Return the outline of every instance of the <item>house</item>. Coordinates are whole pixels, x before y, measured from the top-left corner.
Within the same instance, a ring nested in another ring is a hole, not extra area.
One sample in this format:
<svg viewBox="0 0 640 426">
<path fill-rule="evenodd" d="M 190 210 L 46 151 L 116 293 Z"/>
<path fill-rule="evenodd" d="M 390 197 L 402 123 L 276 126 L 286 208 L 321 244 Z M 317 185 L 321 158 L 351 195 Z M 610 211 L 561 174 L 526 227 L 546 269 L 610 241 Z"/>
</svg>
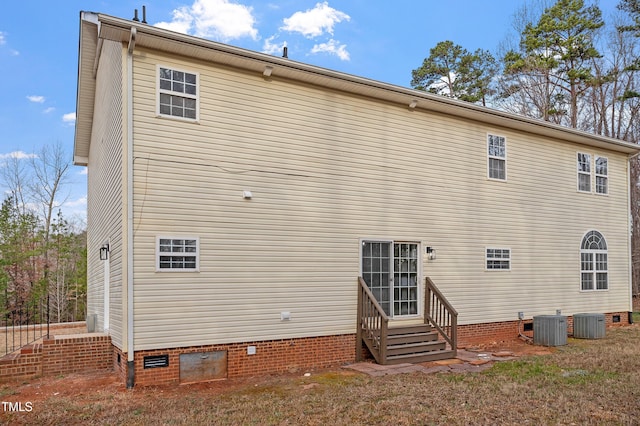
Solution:
<svg viewBox="0 0 640 426">
<path fill-rule="evenodd" d="M 115 17 L 83 11 L 80 18 L 79 68 L 74 163 L 88 166 L 88 314 L 98 331 L 108 331 L 114 347 L 114 366 L 128 385 L 183 382 L 324 367 L 355 361 L 368 351 L 380 362 L 391 362 L 391 330 L 427 327 L 423 335 L 437 334 L 430 359 L 451 355 L 459 343 L 516 338 L 535 315 L 605 313 L 607 323 L 627 324 L 631 308 L 629 210 L 629 158 L 639 153 L 636 145 L 405 88 L 198 38 Z M 393 355 L 402 360 L 412 351 L 405 348 Z"/>
</svg>

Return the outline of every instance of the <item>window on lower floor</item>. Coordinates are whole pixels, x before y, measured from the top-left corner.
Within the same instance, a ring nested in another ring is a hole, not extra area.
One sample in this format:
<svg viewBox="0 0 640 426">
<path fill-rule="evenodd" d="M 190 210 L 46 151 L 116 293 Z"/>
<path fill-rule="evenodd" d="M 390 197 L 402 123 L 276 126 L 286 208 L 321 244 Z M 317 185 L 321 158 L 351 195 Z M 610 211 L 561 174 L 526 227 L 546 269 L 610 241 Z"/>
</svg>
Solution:
<svg viewBox="0 0 640 426">
<path fill-rule="evenodd" d="M 608 255 L 606 242 L 602 234 L 597 231 L 591 230 L 583 237 L 580 254 L 581 268 L 581 290 L 585 291 L 600 290 L 608 290 Z"/>
<path fill-rule="evenodd" d="M 511 264 L 511 250 L 507 248 L 486 248 L 486 270 L 510 270 Z"/>
<path fill-rule="evenodd" d="M 196 237 L 158 237 L 156 251 L 156 269 L 159 271 L 199 271 L 199 239 Z"/>
</svg>

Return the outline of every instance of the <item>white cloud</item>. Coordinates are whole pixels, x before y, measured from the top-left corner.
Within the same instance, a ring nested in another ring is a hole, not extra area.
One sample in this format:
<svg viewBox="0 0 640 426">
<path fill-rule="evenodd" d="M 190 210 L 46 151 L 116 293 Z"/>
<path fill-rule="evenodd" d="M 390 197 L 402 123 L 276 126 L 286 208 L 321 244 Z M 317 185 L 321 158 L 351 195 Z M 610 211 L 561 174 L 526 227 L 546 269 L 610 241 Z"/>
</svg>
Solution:
<svg viewBox="0 0 640 426">
<path fill-rule="evenodd" d="M 332 35 L 335 24 L 350 20 L 350 16 L 329 6 L 327 1 L 321 3 L 317 3 L 313 9 L 309 9 L 304 12 L 296 12 L 290 17 L 284 19 L 284 26 L 280 29 L 292 32 L 298 32 L 309 38 L 316 37 L 322 35 L 326 32 Z"/>
<path fill-rule="evenodd" d="M 43 113 L 48 114 L 56 110 L 55 109 L 54 107 L 49 107 L 47 108 L 43 111 Z"/>
<path fill-rule="evenodd" d="M 1 31 L 0 32 L 0 45 L 4 45 L 6 42 L 5 33 Z"/>
<path fill-rule="evenodd" d="M 68 113 L 63 115 L 62 118 L 63 122 L 70 124 L 74 124 L 76 119 L 76 113 L 74 112 L 70 113 Z"/>
<path fill-rule="evenodd" d="M 83 167 L 81 171 L 77 174 L 83 175 L 87 175 L 88 173 L 88 169 L 87 167 Z"/>
<path fill-rule="evenodd" d="M 314 45 L 310 53 L 327 53 L 332 54 L 338 56 L 341 60 L 345 61 L 349 61 L 350 57 L 349 53 L 346 49 L 346 44 L 339 44 L 339 42 L 335 40 L 331 39 L 326 43 L 322 43 Z"/>
<path fill-rule="evenodd" d="M 83 207 L 87 205 L 87 198 L 88 197 L 85 196 L 81 197 L 76 200 L 68 201 L 63 204 L 63 206 L 72 208 L 75 207 Z"/>
<path fill-rule="evenodd" d="M 262 52 L 273 55 L 279 54 L 283 54 L 283 49 L 286 45 L 286 41 L 281 43 L 276 43 L 275 40 L 277 38 L 277 34 L 264 40 Z"/>
<path fill-rule="evenodd" d="M 27 99 L 32 102 L 37 103 L 43 103 L 45 102 L 45 98 L 44 96 L 36 95 L 30 95 L 32 96 L 27 96 Z"/>
<path fill-rule="evenodd" d="M 200 37 L 225 41 L 249 36 L 254 40 L 258 40 L 258 30 L 254 27 L 256 21 L 252 14 L 252 7 L 224 0 L 195 0 L 191 6 L 184 6 L 173 11 L 173 19 L 169 22 L 158 22 L 155 26 L 183 33 L 191 34 Z"/>
<path fill-rule="evenodd" d="M 24 151 L 15 151 L 8 153 L 4 154 L 0 154 L 0 159 L 9 159 L 7 158 L 24 159 L 35 158 L 38 156 L 35 154 L 31 153 L 31 154 L 23 152 Z"/>
</svg>

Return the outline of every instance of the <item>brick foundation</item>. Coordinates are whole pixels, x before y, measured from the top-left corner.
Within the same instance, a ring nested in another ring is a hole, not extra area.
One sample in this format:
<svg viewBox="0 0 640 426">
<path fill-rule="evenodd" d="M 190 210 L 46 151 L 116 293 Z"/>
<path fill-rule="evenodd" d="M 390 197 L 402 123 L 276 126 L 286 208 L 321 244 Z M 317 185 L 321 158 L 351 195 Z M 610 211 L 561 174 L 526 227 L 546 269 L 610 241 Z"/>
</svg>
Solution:
<svg viewBox="0 0 640 426">
<path fill-rule="evenodd" d="M 342 335 L 252 342 L 139 351 L 135 353 L 135 385 L 145 386 L 180 383 L 180 355 L 202 352 L 226 352 L 224 377 L 231 378 L 304 371 L 332 367 L 355 361 L 355 334 Z M 109 335 L 95 333 L 86 335 L 72 335 L 46 339 L 41 343 L 33 344 L 0 359 L 0 380 L 96 371 L 114 371 L 124 384 L 128 373 L 127 354 L 112 345 Z M 517 321 L 465 325 L 458 326 L 459 347 L 514 340 L 518 338 L 518 327 L 523 331 L 522 325 Z M 629 325 L 629 318 L 627 312 L 605 314 L 606 327 Z M 168 366 L 144 369 L 144 358 L 157 355 L 168 355 Z M 573 318 L 568 316 L 568 334 L 573 334 Z M 250 346 L 255 347 L 255 354 L 249 355 L 246 350 Z M 533 331 L 525 331 L 525 336 L 532 337 Z M 531 324 L 533 320 L 524 320 L 523 324 Z"/>
<path fill-rule="evenodd" d="M 523 320 L 522 325 L 517 321 L 512 321 L 464 325 L 458 326 L 458 347 L 465 347 L 481 344 L 496 343 L 514 340 L 519 338 L 518 329 L 520 325 L 520 332 L 526 336 L 532 338 L 533 336 L 533 331 L 524 331 L 524 324 L 533 324 L 533 319 Z M 606 327 L 629 325 L 628 316 L 628 312 L 618 312 L 605 314 Z M 569 335 L 573 335 L 573 316 L 567 316 L 567 330 Z M 619 317 L 619 321 L 614 322 L 614 317 Z"/>
<path fill-rule="evenodd" d="M 223 345 L 211 345 L 171 349 L 139 351 L 135 353 L 135 386 L 170 384 L 176 384 L 180 382 L 180 355 L 189 353 L 223 351 L 227 352 L 227 378 L 235 378 L 259 375 L 295 372 L 319 368 L 335 367 L 348 362 L 353 362 L 355 358 L 355 334 L 278 340 L 256 342 L 247 342 Z M 169 355 L 169 367 L 143 369 L 144 356 Z M 126 381 L 126 354 L 121 354 L 121 362 L 120 367 L 124 369 L 122 376 Z M 247 346 L 253 346 L 257 349 L 255 355 L 247 355 Z"/>
<path fill-rule="evenodd" d="M 37 376 L 48 376 L 81 372 L 106 371 L 112 370 L 111 362 L 113 350 L 110 337 L 103 334 L 94 334 L 90 335 L 69 335 L 44 339 L 42 343 L 37 343 L 25 346 L 20 351 L 7 355 L 0 359 L 0 380 L 29 378 Z"/>
</svg>

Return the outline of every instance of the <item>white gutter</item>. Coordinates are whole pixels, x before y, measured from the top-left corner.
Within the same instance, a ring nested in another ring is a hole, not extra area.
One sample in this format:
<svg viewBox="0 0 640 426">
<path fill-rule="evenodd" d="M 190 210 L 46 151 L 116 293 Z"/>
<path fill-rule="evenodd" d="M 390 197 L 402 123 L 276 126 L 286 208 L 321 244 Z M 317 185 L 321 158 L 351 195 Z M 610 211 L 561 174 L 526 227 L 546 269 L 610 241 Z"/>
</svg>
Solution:
<svg viewBox="0 0 640 426">
<path fill-rule="evenodd" d="M 133 86 L 133 53 L 135 46 L 137 31 L 135 27 L 131 27 L 128 47 L 127 64 L 127 369 L 128 373 L 126 383 L 127 388 L 133 388 L 135 382 L 134 359 L 134 300 L 133 281 L 134 277 L 133 234 Z"/>
</svg>

